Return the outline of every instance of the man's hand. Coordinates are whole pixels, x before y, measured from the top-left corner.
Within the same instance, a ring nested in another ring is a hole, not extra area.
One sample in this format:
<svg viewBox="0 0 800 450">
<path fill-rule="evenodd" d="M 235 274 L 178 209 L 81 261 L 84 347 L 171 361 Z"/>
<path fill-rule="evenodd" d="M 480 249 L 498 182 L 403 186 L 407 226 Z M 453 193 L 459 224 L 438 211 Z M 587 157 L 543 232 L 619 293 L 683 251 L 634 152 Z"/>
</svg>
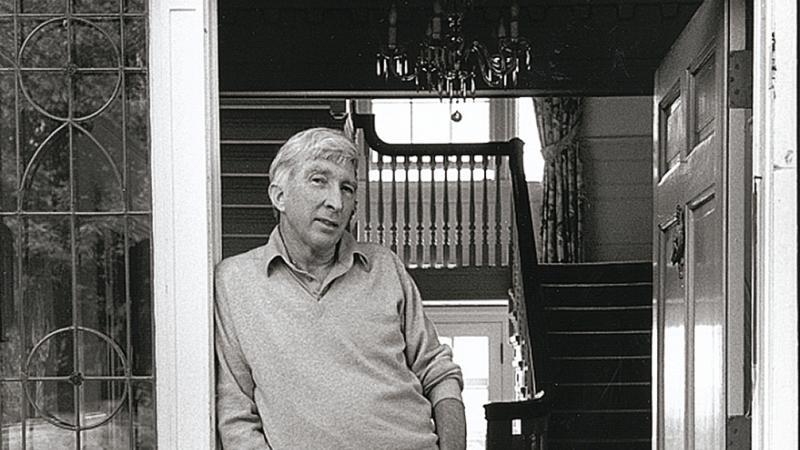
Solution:
<svg viewBox="0 0 800 450">
<path fill-rule="evenodd" d="M 433 415 L 437 434 L 439 438 L 439 446 L 440 450 L 466 450 L 466 425 L 464 407 L 462 402 L 453 398 L 445 398 L 437 403 L 434 407 Z"/>
</svg>

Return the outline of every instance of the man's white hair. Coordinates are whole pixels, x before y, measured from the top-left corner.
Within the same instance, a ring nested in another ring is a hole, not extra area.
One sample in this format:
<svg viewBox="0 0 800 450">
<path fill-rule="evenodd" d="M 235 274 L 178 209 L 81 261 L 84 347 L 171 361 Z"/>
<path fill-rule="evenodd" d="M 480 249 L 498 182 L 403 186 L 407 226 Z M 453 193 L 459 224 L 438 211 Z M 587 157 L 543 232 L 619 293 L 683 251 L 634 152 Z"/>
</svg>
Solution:
<svg viewBox="0 0 800 450">
<path fill-rule="evenodd" d="M 325 159 L 340 165 L 352 164 L 353 168 L 357 169 L 358 155 L 358 150 L 352 141 L 346 137 L 342 131 L 321 127 L 302 130 L 288 139 L 280 149 L 270 166 L 270 182 L 283 186 L 287 180 L 303 162 L 318 159 Z"/>
</svg>

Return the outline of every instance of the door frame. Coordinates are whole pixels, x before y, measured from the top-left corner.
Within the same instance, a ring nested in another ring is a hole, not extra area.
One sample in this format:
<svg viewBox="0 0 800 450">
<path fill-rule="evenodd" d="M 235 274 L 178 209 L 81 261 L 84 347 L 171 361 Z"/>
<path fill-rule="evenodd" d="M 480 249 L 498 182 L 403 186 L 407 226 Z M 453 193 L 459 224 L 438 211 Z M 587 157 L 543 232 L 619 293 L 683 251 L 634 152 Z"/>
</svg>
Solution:
<svg viewBox="0 0 800 450">
<path fill-rule="evenodd" d="M 762 207 L 756 212 L 757 226 L 755 257 L 756 276 L 755 321 L 755 354 L 752 449 L 798 448 L 798 324 L 797 255 L 797 32 L 797 3 L 793 0 L 754 0 L 753 111 L 753 170 Z"/>
<path fill-rule="evenodd" d="M 155 334 L 157 446 L 166 449 L 211 449 L 216 447 L 214 391 L 213 275 L 215 263 L 220 259 L 221 237 L 219 169 L 217 38 L 217 0 L 149 0 L 149 44 L 150 110 L 153 224 L 152 235 L 153 255 L 152 276 Z"/>
<path fill-rule="evenodd" d="M 219 160 L 216 0 L 149 0 L 149 19 L 152 193 L 153 199 L 153 283 L 156 347 L 158 444 L 162 448 L 212 449 L 215 445 L 213 327 L 213 267 L 220 257 Z M 795 28 L 798 5 L 792 0 L 754 0 L 754 100 L 753 123 L 754 174 L 762 179 L 760 186 L 764 208 L 760 211 L 757 262 L 759 268 L 756 329 L 757 345 L 754 403 L 753 448 L 776 448 L 797 443 L 797 211 L 796 156 L 787 159 L 786 149 L 797 151 L 796 57 L 797 37 Z"/>
</svg>

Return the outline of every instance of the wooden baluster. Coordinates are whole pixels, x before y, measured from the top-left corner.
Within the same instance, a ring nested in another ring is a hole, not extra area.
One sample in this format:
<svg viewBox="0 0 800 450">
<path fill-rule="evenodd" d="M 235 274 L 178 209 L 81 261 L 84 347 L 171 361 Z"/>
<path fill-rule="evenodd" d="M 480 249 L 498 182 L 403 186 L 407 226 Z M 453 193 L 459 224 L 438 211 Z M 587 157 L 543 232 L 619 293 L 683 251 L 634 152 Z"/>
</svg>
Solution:
<svg viewBox="0 0 800 450">
<path fill-rule="evenodd" d="M 365 238 L 367 242 L 371 242 L 372 227 L 371 224 L 371 207 L 370 184 L 370 170 L 372 150 L 367 147 L 366 154 L 366 168 L 365 172 L 366 176 L 365 189 L 364 188 L 365 196 L 365 223 L 363 228 L 365 233 Z"/>
<path fill-rule="evenodd" d="M 403 260 L 405 265 L 407 266 L 409 262 L 411 253 L 410 236 L 410 195 L 409 188 L 410 182 L 409 178 L 410 156 L 404 156 L 404 212 L 403 216 L 404 220 L 403 225 Z"/>
<path fill-rule="evenodd" d="M 385 226 L 384 225 L 384 210 L 383 187 L 383 155 L 379 154 L 377 167 L 378 173 L 378 200 L 377 204 L 378 210 L 378 223 L 377 227 L 378 241 L 379 244 L 384 245 L 385 242 L 384 237 Z"/>
<path fill-rule="evenodd" d="M 435 182 L 435 173 L 436 163 L 435 156 L 431 155 L 430 158 L 430 171 L 431 175 L 430 192 L 430 241 L 429 245 L 430 251 L 430 265 L 435 267 L 438 259 L 437 256 L 436 229 L 436 205 Z"/>
<path fill-rule="evenodd" d="M 449 192 L 448 180 L 449 156 L 444 156 L 443 169 L 444 167 L 443 202 L 443 263 L 446 267 L 450 261 L 449 228 L 449 197 L 448 190 Z"/>
<path fill-rule="evenodd" d="M 507 259 L 504 260 L 509 266 L 511 263 L 511 258 L 516 257 L 511 255 L 518 254 L 518 245 L 519 239 L 516 235 L 514 218 L 516 217 L 515 206 L 512 196 L 514 194 L 510 193 L 509 196 L 509 211 L 507 239 Z"/>
<path fill-rule="evenodd" d="M 469 199 L 469 247 L 469 266 L 476 266 L 476 252 L 475 233 L 476 227 L 475 222 L 476 218 L 475 203 L 475 182 L 474 178 L 475 160 L 475 156 L 470 154 L 469 165 L 470 176 Z"/>
<path fill-rule="evenodd" d="M 501 182 L 501 169 L 503 160 L 501 156 L 494 156 L 495 174 L 495 266 L 502 266 L 502 242 L 501 238 L 502 230 L 502 207 Z"/>
<path fill-rule="evenodd" d="M 481 244 L 482 252 L 482 266 L 489 266 L 489 255 L 488 232 L 489 228 L 488 219 L 489 214 L 488 203 L 488 190 L 487 167 L 489 163 L 488 155 L 484 155 L 482 162 L 483 181 L 482 186 L 483 191 L 482 194 L 482 246 Z"/>
<path fill-rule="evenodd" d="M 416 227 L 417 233 L 417 243 L 416 247 L 417 251 L 416 260 L 417 265 L 422 265 L 424 261 L 424 219 L 423 196 L 423 190 L 422 173 L 423 169 L 422 160 L 422 156 L 416 156 L 416 164 L 418 181 L 417 186 L 417 223 Z"/>
<path fill-rule="evenodd" d="M 463 164 L 462 158 L 459 154 L 456 165 L 457 171 L 456 196 L 456 225 L 455 229 L 456 235 L 456 265 L 460 267 L 463 265 L 463 213 L 461 189 L 461 172 Z"/>
<path fill-rule="evenodd" d="M 397 206 L 396 172 L 397 164 L 397 156 L 392 156 L 390 165 L 392 173 L 391 180 L 391 211 L 390 240 L 391 238 L 390 244 L 391 250 L 396 253 L 398 247 Z"/>
</svg>

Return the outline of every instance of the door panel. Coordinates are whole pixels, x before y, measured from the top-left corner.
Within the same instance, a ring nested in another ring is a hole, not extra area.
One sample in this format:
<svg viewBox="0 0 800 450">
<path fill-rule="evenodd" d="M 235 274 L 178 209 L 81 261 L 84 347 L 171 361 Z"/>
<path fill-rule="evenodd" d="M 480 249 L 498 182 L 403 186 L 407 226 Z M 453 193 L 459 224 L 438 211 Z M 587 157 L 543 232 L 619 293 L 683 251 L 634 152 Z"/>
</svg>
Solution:
<svg viewBox="0 0 800 450">
<path fill-rule="evenodd" d="M 713 193 L 703 193 L 699 201 L 691 203 L 687 212 L 687 271 L 688 297 L 693 300 L 689 305 L 693 324 L 693 380 L 695 385 L 693 402 L 694 436 L 694 449 L 709 449 L 722 448 L 725 422 L 724 397 L 725 390 L 724 365 L 724 304 L 722 296 L 722 259 L 718 202 Z"/>
<path fill-rule="evenodd" d="M 724 0 L 705 0 L 663 60 L 655 76 L 654 119 L 654 242 L 658 243 L 654 256 L 654 323 L 658 355 L 653 374 L 659 382 L 653 393 L 656 415 L 654 447 L 660 449 L 720 449 L 725 447 L 725 385 L 724 222 L 725 200 L 722 174 L 725 79 Z"/>
<path fill-rule="evenodd" d="M 683 279 L 679 275 L 679 268 L 670 264 L 669 260 L 674 240 L 680 229 L 681 224 L 676 220 L 665 227 L 659 240 L 659 254 L 667 257 L 659 261 L 661 285 L 663 330 L 659 361 L 668 361 L 659 374 L 658 385 L 663 386 L 663 393 L 683 392 L 686 380 L 686 324 L 687 306 L 683 292 Z M 686 412 L 685 397 L 681 395 L 668 395 L 659 402 L 654 402 L 664 406 L 660 416 L 664 417 L 663 426 L 658 435 L 664 435 L 665 449 L 683 449 L 686 429 Z"/>
</svg>

